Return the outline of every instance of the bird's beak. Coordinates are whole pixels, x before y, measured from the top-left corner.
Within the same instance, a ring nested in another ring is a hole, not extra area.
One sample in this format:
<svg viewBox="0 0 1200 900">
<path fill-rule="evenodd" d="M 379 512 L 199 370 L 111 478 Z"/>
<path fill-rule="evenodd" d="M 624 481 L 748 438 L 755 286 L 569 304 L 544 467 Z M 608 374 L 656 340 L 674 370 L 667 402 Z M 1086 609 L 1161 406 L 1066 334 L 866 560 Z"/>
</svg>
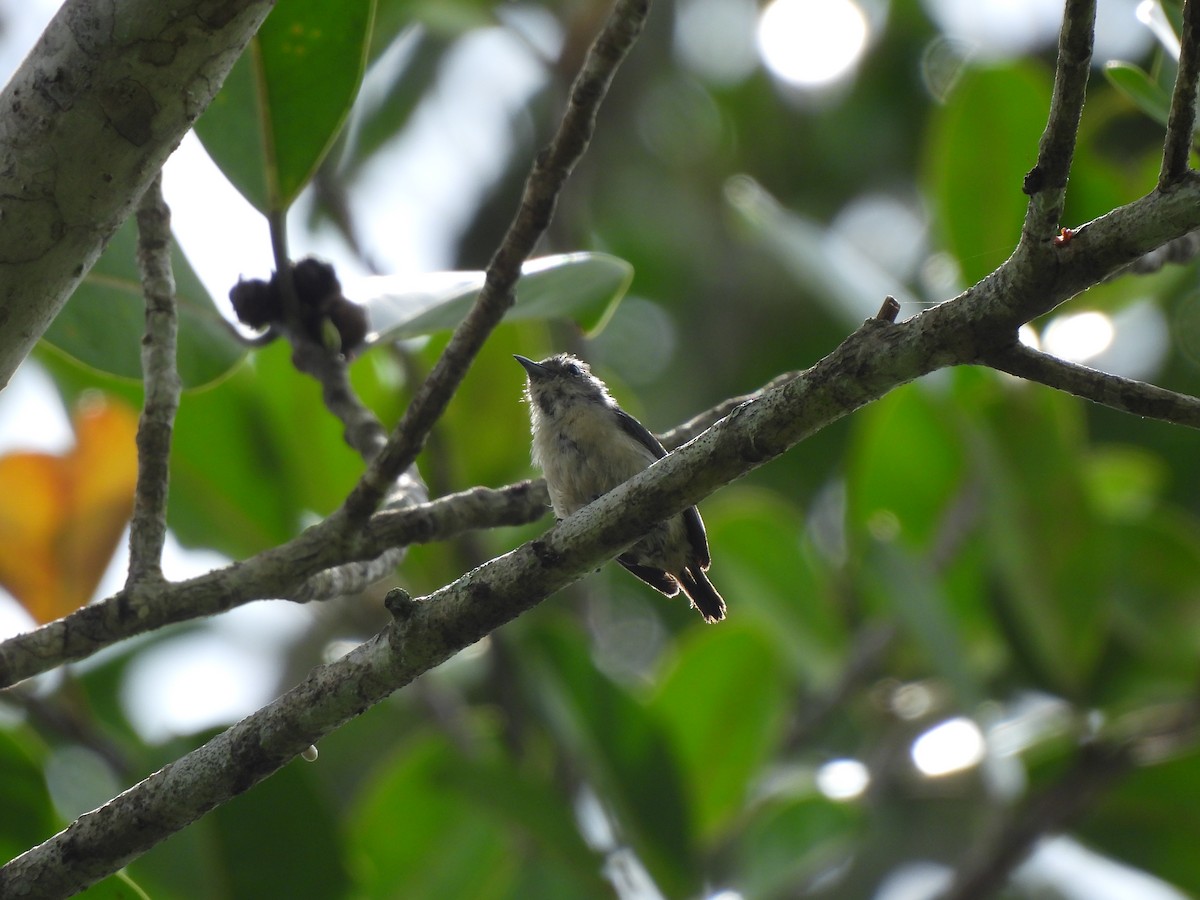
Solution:
<svg viewBox="0 0 1200 900">
<path fill-rule="evenodd" d="M 514 358 L 520 363 L 527 373 L 530 378 L 537 378 L 542 377 L 547 373 L 543 366 L 536 362 L 523 356 L 514 354 Z"/>
</svg>

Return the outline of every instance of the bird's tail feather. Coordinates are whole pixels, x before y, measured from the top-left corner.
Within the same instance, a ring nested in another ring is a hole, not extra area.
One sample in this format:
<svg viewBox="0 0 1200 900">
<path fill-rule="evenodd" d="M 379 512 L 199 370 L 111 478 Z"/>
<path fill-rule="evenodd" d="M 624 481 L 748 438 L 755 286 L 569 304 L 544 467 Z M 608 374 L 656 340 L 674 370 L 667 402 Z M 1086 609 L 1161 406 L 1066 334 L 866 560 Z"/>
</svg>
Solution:
<svg viewBox="0 0 1200 900">
<path fill-rule="evenodd" d="M 678 577 L 680 585 L 695 607 L 709 624 L 724 620 L 726 612 L 726 606 L 723 599 L 702 570 L 697 567 L 690 567 L 682 572 Z"/>
</svg>

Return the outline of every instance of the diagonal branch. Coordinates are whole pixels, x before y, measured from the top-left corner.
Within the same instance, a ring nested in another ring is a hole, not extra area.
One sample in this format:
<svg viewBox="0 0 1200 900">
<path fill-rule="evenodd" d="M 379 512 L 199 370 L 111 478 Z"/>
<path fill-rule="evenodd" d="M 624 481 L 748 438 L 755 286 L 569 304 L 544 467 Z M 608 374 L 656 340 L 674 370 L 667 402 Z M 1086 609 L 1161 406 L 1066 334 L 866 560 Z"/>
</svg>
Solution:
<svg viewBox="0 0 1200 900">
<path fill-rule="evenodd" d="M 300 583 L 320 571 L 351 560 L 374 558 L 385 548 L 375 522 L 395 523 L 388 537 L 398 543 L 445 539 L 468 529 L 527 523 L 545 515 L 545 485 L 538 482 L 491 494 L 494 500 L 472 505 L 472 514 L 462 519 L 453 513 L 464 502 L 460 494 L 406 510 L 376 514 L 363 532 L 345 533 L 343 520 L 327 519 L 283 545 L 221 570 L 156 592 L 156 600 L 123 592 L 28 633 L 0 642 L 0 686 L 6 686 L 70 661 L 81 659 L 117 641 L 176 622 L 219 613 L 256 599 L 298 596 Z M 1050 309 L 1156 247 L 1200 227 L 1200 177 L 1191 172 L 1170 193 L 1155 192 L 1086 225 L 1087 239 L 1077 238 L 1063 253 L 1020 260 L 1015 256 L 1000 270 L 959 296 L 890 329 L 886 352 L 895 356 L 887 364 L 896 377 L 908 381 L 942 366 L 987 363 L 989 354 L 1006 350 L 1019 324 Z M 862 376 L 851 371 L 841 400 L 826 400 L 848 412 Z M 815 375 L 813 369 L 798 377 L 790 373 L 772 381 L 777 390 L 795 389 Z M 666 436 L 672 445 L 701 431 L 694 422 Z M 723 403 L 717 411 L 735 416 L 750 405 L 737 397 L 732 407 Z M 749 439 L 752 459 L 765 435 Z M 776 432 L 776 422 L 761 424 L 767 435 Z M 1019 261 L 1022 269 L 1013 275 L 1009 267 Z"/>
<path fill-rule="evenodd" d="M 552 143 L 538 154 L 526 183 L 519 210 L 488 267 L 485 284 L 470 311 L 454 332 L 443 354 L 417 392 L 388 443 L 347 498 L 341 510 L 351 522 L 364 520 L 375 510 L 397 477 L 413 463 L 435 422 L 444 411 L 482 345 L 514 302 L 514 292 L 520 271 L 549 224 L 565 181 L 587 148 L 593 133 L 597 112 L 618 67 L 639 35 L 649 10 L 649 0 L 620 0 L 590 49 L 570 91 L 567 109 Z"/>
<path fill-rule="evenodd" d="M 807 436 L 909 379 L 890 350 L 903 327 L 872 319 L 806 375 L 745 404 L 697 438 L 534 540 L 473 570 L 423 600 L 392 604 L 394 623 L 338 661 L 314 670 L 301 684 L 208 742 L 75 822 L 69 828 L 0 868 L 0 896 L 55 897 L 75 892 L 108 875 L 223 802 L 257 784 L 334 729 L 450 657 L 616 555 L 657 523 L 776 456 Z"/>
<path fill-rule="evenodd" d="M 1167 190 L 1187 172 L 1193 143 L 1196 116 L 1197 84 L 1200 79 L 1200 10 L 1195 0 L 1187 0 L 1184 6 L 1179 66 L 1174 87 L 1164 146 L 1163 159 L 1158 182 L 1160 190 Z"/>
<path fill-rule="evenodd" d="M 1200 429 L 1200 399 L 1135 380 L 1106 373 L 1060 359 L 1018 343 L 1004 350 L 989 353 L 981 360 L 986 364 L 1015 376 L 1040 383 L 1111 408 L 1138 416 Z"/>
</svg>

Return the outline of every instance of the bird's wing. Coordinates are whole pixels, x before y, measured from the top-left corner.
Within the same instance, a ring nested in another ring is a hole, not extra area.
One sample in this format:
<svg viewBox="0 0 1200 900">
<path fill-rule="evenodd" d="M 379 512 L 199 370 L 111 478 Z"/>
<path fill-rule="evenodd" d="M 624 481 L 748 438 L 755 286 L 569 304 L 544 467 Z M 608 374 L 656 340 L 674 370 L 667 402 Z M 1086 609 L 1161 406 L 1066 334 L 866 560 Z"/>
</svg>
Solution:
<svg viewBox="0 0 1200 900">
<path fill-rule="evenodd" d="M 657 460 L 667 456 L 667 451 L 653 434 L 632 416 L 619 408 L 615 409 L 617 422 L 624 432 L 652 453 Z"/>
<path fill-rule="evenodd" d="M 711 560 L 704 525 L 696 507 L 689 507 L 683 514 L 688 540 L 696 561 L 702 570 L 707 570 Z M 666 456 L 667 452 L 658 439 L 633 417 L 617 407 L 616 411 L 618 423 L 626 433 L 648 449 L 659 459 Z"/>
</svg>

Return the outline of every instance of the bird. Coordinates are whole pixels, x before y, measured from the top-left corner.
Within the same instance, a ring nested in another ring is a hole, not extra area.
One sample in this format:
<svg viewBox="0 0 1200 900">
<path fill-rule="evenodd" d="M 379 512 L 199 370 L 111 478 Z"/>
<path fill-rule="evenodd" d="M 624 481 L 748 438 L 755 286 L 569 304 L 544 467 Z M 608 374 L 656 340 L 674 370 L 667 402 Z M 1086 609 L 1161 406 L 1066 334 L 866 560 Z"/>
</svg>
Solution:
<svg viewBox="0 0 1200 900">
<path fill-rule="evenodd" d="M 667 455 L 665 448 L 639 421 L 619 407 L 604 384 L 581 359 L 564 352 L 539 361 L 514 355 L 527 374 L 526 396 L 531 420 L 533 463 L 543 470 L 554 512 L 559 519 L 565 518 Z M 617 563 L 668 598 L 683 592 L 709 624 L 725 619 L 726 603 L 706 576 L 711 560 L 704 524 L 697 508 L 693 506 L 661 523 L 616 559 Z"/>
</svg>

